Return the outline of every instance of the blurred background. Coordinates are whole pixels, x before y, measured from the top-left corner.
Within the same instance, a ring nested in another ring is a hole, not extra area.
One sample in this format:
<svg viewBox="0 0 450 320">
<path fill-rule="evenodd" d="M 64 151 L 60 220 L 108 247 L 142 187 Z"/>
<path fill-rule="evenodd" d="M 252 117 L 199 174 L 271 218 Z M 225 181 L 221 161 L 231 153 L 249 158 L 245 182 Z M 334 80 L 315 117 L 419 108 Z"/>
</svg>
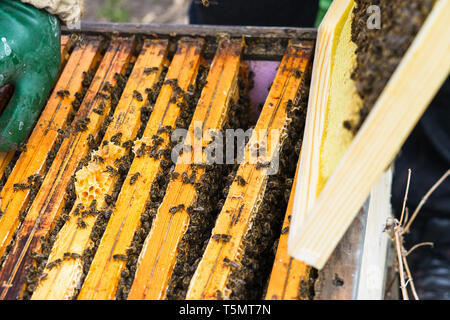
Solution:
<svg viewBox="0 0 450 320">
<path fill-rule="evenodd" d="M 89 0 L 85 2 L 85 12 L 83 20 L 88 21 L 128 22 L 139 23 L 159 23 L 188 24 L 188 18 L 187 11 L 191 0 Z"/>
</svg>

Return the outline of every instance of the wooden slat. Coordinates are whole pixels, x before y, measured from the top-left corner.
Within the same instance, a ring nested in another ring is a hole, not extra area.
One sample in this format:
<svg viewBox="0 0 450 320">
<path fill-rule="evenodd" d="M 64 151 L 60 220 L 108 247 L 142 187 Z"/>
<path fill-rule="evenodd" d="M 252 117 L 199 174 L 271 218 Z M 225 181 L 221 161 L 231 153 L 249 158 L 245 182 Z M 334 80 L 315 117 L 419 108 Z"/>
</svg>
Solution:
<svg viewBox="0 0 450 320">
<path fill-rule="evenodd" d="M 10 242 L 16 229 L 19 224 L 20 212 L 26 208 L 30 193 L 30 189 L 14 191 L 14 184 L 27 182 L 27 178 L 35 174 L 42 174 L 48 153 L 52 148 L 59 137 L 58 129 L 65 129 L 68 116 L 73 110 L 72 102 L 76 99 L 74 93 L 82 91 L 83 72 L 87 72 L 97 64 L 100 57 L 99 52 L 100 41 L 95 40 L 88 40 L 84 46 L 78 46 L 71 55 L 67 65 L 63 71 L 58 82 L 29 139 L 26 146 L 26 151 L 21 154 L 16 164 L 0 194 L 0 210 L 5 213 L 0 220 L 0 257 L 4 254 L 7 246 Z M 71 94 L 70 96 L 63 98 L 56 93 L 61 90 L 68 90 Z"/>
<path fill-rule="evenodd" d="M 68 299 L 72 298 L 82 275 L 83 264 L 81 259 L 64 259 L 64 254 L 68 252 L 73 254 L 77 254 L 81 257 L 90 244 L 90 236 L 97 217 L 89 216 L 83 218 L 86 228 L 79 229 L 75 211 L 78 205 L 84 203 L 78 198 L 70 214 L 71 218 L 60 231 L 47 261 L 51 262 L 60 259 L 62 262 L 54 267 L 45 269 L 46 277 L 41 281 L 33 294 L 32 299 L 40 300 L 45 299 Z M 135 139 L 138 130 L 141 125 L 140 110 L 148 101 L 147 99 L 138 99 L 134 92 L 143 88 L 153 88 L 158 81 L 166 59 L 168 44 L 168 40 L 146 40 L 134 67 L 114 114 L 114 119 L 109 126 L 101 144 L 101 149 L 109 149 L 111 137 L 121 134 L 121 142 Z M 109 175 L 105 169 L 107 165 L 114 166 L 114 161 L 127 153 L 123 148 L 117 147 L 114 153 L 104 157 L 104 161 L 93 173 L 107 175 L 102 187 L 106 190 L 105 194 L 111 194 L 118 177 Z M 95 198 L 97 202 L 97 208 L 103 208 L 106 200 L 103 195 Z M 87 167 L 98 166 L 97 160 L 93 159 Z M 156 71 L 146 72 L 148 68 L 156 68 Z M 108 145 L 102 146 L 105 141 L 109 142 Z"/>
<path fill-rule="evenodd" d="M 147 152 L 142 156 L 136 156 L 134 159 L 106 229 L 83 286 L 77 299 L 114 299 L 121 273 L 125 267 L 126 261 L 114 259 L 115 255 L 126 255 L 126 251 L 132 242 L 133 236 L 139 225 L 140 216 L 144 209 L 149 196 L 149 191 L 161 168 L 160 163 L 162 159 L 154 159 Z M 201 52 L 204 41 L 200 39 L 181 39 L 178 44 L 178 48 L 165 79 L 176 79 L 180 88 L 186 91 L 190 84 L 194 84 L 201 60 Z M 159 129 L 166 126 L 176 127 L 176 118 L 180 115 L 181 109 L 176 103 L 183 101 L 181 97 L 175 101 L 170 101 L 175 91 L 170 83 L 165 83 L 161 90 L 141 140 L 150 146 L 153 135 L 157 134 Z M 166 149 L 171 137 L 166 133 L 158 135 L 164 139 L 159 150 Z M 136 173 L 140 173 L 139 178 L 131 185 L 130 180 Z"/>
<path fill-rule="evenodd" d="M 69 57 L 68 53 L 71 47 L 71 42 L 72 44 L 71 38 L 68 36 L 65 35 L 61 36 L 61 67 L 62 69 L 65 65 Z M 15 151 L 10 151 L 12 152 L 0 152 L 0 177 L 2 177 L 4 173 L 7 166 L 13 157 L 15 153 Z"/>
<path fill-rule="evenodd" d="M 5 170 L 8 165 L 12 159 L 15 153 L 15 151 L 12 151 L 8 152 L 0 152 L 0 177 L 2 177 L 5 172 Z"/>
<path fill-rule="evenodd" d="M 379 231 L 385 229 L 388 218 L 392 217 L 392 212 L 390 199 L 391 197 L 391 189 L 393 173 L 393 166 L 383 174 L 375 186 L 371 191 L 368 209 L 366 226 L 364 234 L 364 242 L 362 250 L 361 264 L 359 272 L 359 281 L 357 291 L 357 300 L 384 300 L 388 265 L 387 260 L 388 255 L 387 253 L 390 245 L 388 233 Z"/>
<path fill-rule="evenodd" d="M 69 57 L 69 52 L 71 48 L 72 44 L 72 39 L 71 37 L 66 35 L 62 35 L 61 38 L 61 58 L 62 66 L 66 60 L 67 61 Z"/>
<path fill-rule="evenodd" d="M 164 299 L 166 294 L 168 284 L 177 259 L 177 253 L 178 247 L 189 225 L 190 218 L 186 209 L 194 204 L 198 195 L 194 185 L 183 183 L 181 176 L 184 172 L 191 177 L 193 169 L 190 165 L 194 159 L 194 149 L 181 155 L 174 171 L 179 173 L 180 177 L 170 182 L 165 196 L 154 221 L 150 233 L 145 242 L 140 256 L 135 278 L 128 299 Z M 209 129 L 218 130 L 223 128 L 231 98 L 238 90 L 237 85 L 240 63 L 240 57 L 243 46 L 241 40 L 223 40 L 220 44 L 207 79 L 207 84 L 203 91 L 188 131 L 189 140 L 192 145 L 195 140 L 194 131 L 196 126 L 202 129 L 204 138 Z M 196 182 L 199 182 L 200 178 L 205 172 L 204 168 L 196 167 Z M 176 206 L 184 206 L 184 209 L 174 214 L 169 211 Z M 203 147 L 207 145 L 211 138 L 202 140 Z M 206 154 L 202 154 L 203 164 L 206 159 Z"/>
<path fill-rule="evenodd" d="M 248 230 L 252 224 L 251 219 L 264 193 L 268 178 L 268 168 L 257 168 L 258 164 L 250 161 L 252 157 L 250 147 L 265 140 L 267 141 L 266 161 L 271 161 L 280 145 L 282 129 L 286 127 L 288 123 L 286 111 L 286 104 L 290 101 L 295 101 L 303 76 L 296 76 L 296 71 L 300 70 L 303 75 L 311 56 L 311 47 L 303 47 L 298 44 L 290 44 L 279 68 L 278 72 L 251 138 L 245 149 L 244 163 L 240 165 L 237 174 L 244 178 L 246 185 L 242 186 L 238 181 L 234 181 L 230 188 L 229 194 L 216 222 L 212 234 L 226 234 L 232 236 L 229 241 L 216 241 L 211 237 L 201 261 L 191 281 L 187 295 L 187 299 L 216 299 L 218 290 L 225 299 L 231 293 L 225 288 L 231 271 L 231 267 L 223 262 L 225 258 L 238 263 L 242 257 L 242 242 Z"/>
<path fill-rule="evenodd" d="M 0 299 L 14 299 L 21 294 L 26 278 L 26 267 L 32 263 L 31 253 L 41 251 L 41 237 L 47 237 L 49 232 L 64 208 L 66 191 L 79 162 L 87 153 L 89 149 L 89 136 L 96 137 L 102 123 L 108 114 L 111 107 L 112 93 L 106 99 L 97 93 L 108 93 L 104 86 L 108 83 L 114 86 L 116 73 L 124 74 L 132 56 L 132 51 L 134 46 L 133 41 L 127 41 L 119 38 L 111 43 L 104 57 L 75 118 L 69 138 L 64 140 L 43 182 L 42 186 L 33 202 L 23 223 L 18 232 L 16 240 L 12 250 L 9 254 L 0 273 Z M 77 123 L 87 118 L 91 119 L 84 130 L 78 130 Z M 94 113 L 94 109 L 99 108 L 100 104 L 104 105 L 102 114 Z"/>
<path fill-rule="evenodd" d="M 450 1 L 438 1 L 386 86 L 334 172 L 325 185 L 317 200 L 306 204 L 303 200 L 307 189 L 300 189 L 301 181 L 297 187 L 299 193 L 294 204 L 294 212 L 299 218 L 289 237 L 289 253 L 298 259 L 318 268 L 322 268 L 349 226 L 377 180 L 392 161 L 409 134 L 450 72 L 450 44 L 448 35 L 450 28 L 447 17 L 450 10 Z M 307 126 L 308 131 L 308 123 L 324 110 L 318 106 L 310 104 L 308 108 Z M 322 130 L 304 133 L 311 139 L 320 140 L 323 134 Z M 317 162 L 312 161 L 304 168 L 316 171 Z M 314 149 L 320 145 L 312 146 L 305 137 L 304 148 Z M 302 217 L 306 217 L 306 221 L 301 222 Z M 302 150 L 303 160 L 305 155 Z"/>
<path fill-rule="evenodd" d="M 294 259 L 290 256 L 287 251 L 288 235 L 294 199 L 295 189 L 291 189 L 290 197 L 278 244 L 275 260 L 271 274 L 267 291 L 265 298 L 269 300 L 289 300 L 304 299 L 308 298 L 307 281 L 311 271 L 309 266 L 302 262 Z M 294 182 L 293 185 L 295 185 L 299 174 L 299 166 L 297 165 Z M 302 287 L 305 291 L 303 296 L 302 293 Z"/>
<path fill-rule="evenodd" d="M 306 217 L 306 213 L 321 191 L 331 172 L 335 169 L 336 163 L 351 143 L 352 132 L 342 126 L 331 135 L 332 139 L 340 138 L 339 142 L 331 146 L 336 152 L 330 155 L 327 148 L 322 149 L 325 138 L 325 121 L 342 122 L 342 119 L 333 119 L 331 115 L 341 116 L 344 112 L 327 112 L 328 106 L 331 102 L 329 97 L 332 85 L 332 79 L 333 72 L 343 77 L 345 72 L 338 68 L 333 69 L 330 56 L 337 55 L 338 46 L 341 35 L 350 36 L 351 32 L 351 25 L 345 25 L 351 22 L 352 10 L 354 6 L 354 0 L 338 0 L 332 4 L 319 28 L 319 36 L 316 46 L 308 105 L 308 109 L 302 151 L 302 156 L 300 160 L 300 172 L 305 172 L 293 187 L 297 191 L 294 201 L 294 211 L 292 217 L 288 243 L 289 244 Z M 347 106 L 354 108 L 350 102 L 357 106 L 360 102 L 357 94 L 352 94 L 348 99 L 348 105 L 340 104 L 335 108 L 342 108 L 341 111 Z M 355 54 L 346 52 L 345 65 L 356 59 Z M 322 162 L 324 152 L 328 152 L 332 161 Z M 332 86 L 342 92 L 341 81 L 336 81 Z M 349 51 L 352 47 L 352 43 L 347 47 L 345 43 L 339 47 Z M 296 213 L 303 211 L 303 215 Z M 317 162 L 316 166 L 310 165 Z"/>
</svg>

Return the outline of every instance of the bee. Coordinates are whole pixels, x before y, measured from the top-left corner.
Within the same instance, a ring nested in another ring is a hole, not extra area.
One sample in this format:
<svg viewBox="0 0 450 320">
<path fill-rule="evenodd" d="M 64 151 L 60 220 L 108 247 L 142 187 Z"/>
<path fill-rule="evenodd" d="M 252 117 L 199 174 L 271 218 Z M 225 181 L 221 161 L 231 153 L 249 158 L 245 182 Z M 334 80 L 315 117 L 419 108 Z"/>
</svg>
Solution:
<svg viewBox="0 0 450 320">
<path fill-rule="evenodd" d="M 256 168 L 258 170 L 262 168 L 266 168 L 270 166 L 270 161 L 267 161 L 263 162 L 258 162 Z"/>
<path fill-rule="evenodd" d="M 300 70 L 296 69 L 294 72 L 294 76 L 297 78 L 300 78 L 302 76 L 302 72 Z"/>
<path fill-rule="evenodd" d="M 78 46 L 82 47 L 86 44 L 84 36 L 80 34 L 71 34 L 70 37 L 74 44 L 78 45 Z"/>
<path fill-rule="evenodd" d="M 95 140 L 94 136 L 90 133 L 87 138 L 89 148 L 93 148 L 95 145 Z"/>
<path fill-rule="evenodd" d="M 104 195 L 105 203 L 109 206 L 113 204 L 113 199 L 111 195 L 107 194 Z"/>
<path fill-rule="evenodd" d="M 186 172 L 183 172 L 182 175 L 182 182 L 186 184 L 189 184 L 190 182 L 189 176 L 188 176 Z"/>
<path fill-rule="evenodd" d="M 195 184 L 196 176 L 197 172 L 195 171 L 193 171 L 189 179 L 189 183 L 193 185 Z"/>
<path fill-rule="evenodd" d="M 14 191 L 25 190 L 31 188 L 31 185 L 29 184 L 21 183 L 17 183 L 13 185 L 13 189 Z"/>
<path fill-rule="evenodd" d="M 177 98 L 176 95 L 174 95 L 170 98 L 169 102 L 172 103 L 172 104 L 177 102 Z"/>
<path fill-rule="evenodd" d="M 80 216 L 77 221 L 77 226 L 81 229 L 83 229 L 87 227 L 86 223 L 84 221 Z"/>
<path fill-rule="evenodd" d="M 169 213 L 174 214 L 177 212 L 178 212 L 185 209 L 185 205 L 184 204 L 180 204 L 180 205 L 172 207 L 169 211 Z"/>
<path fill-rule="evenodd" d="M 339 287 L 344 285 L 344 281 L 343 279 L 339 277 L 337 273 L 335 273 L 335 276 L 332 282 L 334 286 Z"/>
<path fill-rule="evenodd" d="M 153 147 L 150 151 L 149 155 L 150 157 L 155 159 L 159 159 L 159 153 L 156 147 Z"/>
<path fill-rule="evenodd" d="M 75 124 L 75 127 L 76 131 L 85 131 L 87 130 L 87 126 L 90 122 L 90 118 L 86 117 L 82 119 L 78 119 Z"/>
<path fill-rule="evenodd" d="M 115 254 L 114 256 L 113 254 L 113 259 L 116 260 L 122 261 L 126 261 L 128 260 L 127 255 L 121 254 Z"/>
<path fill-rule="evenodd" d="M 167 79 L 164 83 L 165 84 L 171 85 L 174 88 L 178 86 L 178 80 L 175 78 L 171 79 Z"/>
<path fill-rule="evenodd" d="M 343 127 L 348 130 L 351 131 L 352 129 L 352 124 L 349 120 L 345 120 L 343 123 Z"/>
<path fill-rule="evenodd" d="M 144 143 L 142 143 L 140 148 L 138 149 L 136 153 L 136 157 L 138 157 L 138 158 L 143 156 L 145 154 L 146 144 Z"/>
<path fill-rule="evenodd" d="M 70 220 L 70 218 L 69 214 L 65 213 L 63 213 L 60 217 L 61 221 L 65 221 L 66 222 Z"/>
<path fill-rule="evenodd" d="M 137 101 L 142 102 L 143 100 L 142 94 L 136 90 L 133 91 L 133 96 Z"/>
<path fill-rule="evenodd" d="M 145 75 L 149 75 L 149 74 L 157 72 L 159 68 L 157 67 L 148 67 L 144 69 L 144 73 Z"/>
<path fill-rule="evenodd" d="M 231 239 L 231 235 L 223 234 L 214 234 L 212 237 L 212 239 L 218 241 L 229 242 Z"/>
<path fill-rule="evenodd" d="M 55 267 L 61 263 L 61 259 L 57 259 L 57 260 L 50 262 L 46 265 L 46 267 L 47 269 L 51 269 Z"/>
<path fill-rule="evenodd" d="M 243 186 L 247 185 L 246 184 L 246 181 L 245 180 L 242 176 L 238 175 L 236 176 L 238 177 L 236 177 L 238 185 Z"/>
<path fill-rule="evenodd" d="M 133 140 L 129 140 L 125 141 L 123 144 L 122 142 L 122 147 L 126 149 L 128 149 L 132 148 L 134 144 Z"/>
<path fill-rule="evenodd" d="M 93 156 L 94 161 L 99 162 L 97 163 L 101 163 L 103 164 L 105 160 L 104 159 L 103 157 L 96 155 Z"/>
<path fill-rule="evenodd" d="M 103 99 L 108 100 L 110 97 L 107 93 L 99 92 L 97 93 L 97 97 Z"/>
<path fill-rule="evenodd" d="M 285 234 L 289 231 L 289 227 L 284 227 L 286 228 L 282 229 L 281 234 Z"/>
<path fill-rule="evenodd" d="M 40 260 L 45 258 L 45 256 L 43 254 L 35 252 L 32 252 L 30 255 L 31 258 L 35 260 Z"/>
<path fill-rule="evenodd" d="M 111 137 L 110 141 L 114 144 L 118 146 L 120 146 L 121 136 L 122 138 L 122 133 L 120 132 Z"/>
<path fill-rule="evenodd" d="M 231 268 L 236 270 L 239 269 L 239 264 L 237 262 L 233 261 L 232 261 L 226 257 L 223 260 L 224 264 L 230 267 Z"/>
<path fill-rule="evenodd" d="M 106 172 L 110 174 L 112 176 L 118 175 L 118 171 L 111 166 L 106 166 L 106 170 L 103 172 Z"/>
<path fill-rule="evenodd" d="M 176 180 L 179 176 L 180 174 L 177 172 L 172 172 L 172 174 L 171 175 L 173 180 Z"/>
<path fill-rule="evenodd" d="M 157 135 L 153 135 L 152 138 L 153 146 L 158 146 L 162 144 L 163 142 L 164 144 L 164 139 L 161 137 Z"/>
<path fill-rule="evenodd" d="M 70 92 L 67 90 L 59 90 L 58 92 L 57 90 L 57 95 L 61 97 L 62 98 L 64 98 L 70 96 Z"/>
<path fill-rule="evenodd" d="M 97 200 L 95 199 L 93 199 L 89 207 L 89 211 L 92 212 L 96 212 L 97 210 Z"/>
<path fill-rule="evenodd" d="M 168 126 L 164 126 L 158 129 L 157 134 L 167 133 L 170 134 L 172 130 L 172 128 L 169 124 Z"/>
<path fill-rule="evenodd" d="M 136 182 L 138 178 L 141 174 L 138 172 L 134 174 L 130 179 L 130 185 L 132 185 Z"/>
</svg>

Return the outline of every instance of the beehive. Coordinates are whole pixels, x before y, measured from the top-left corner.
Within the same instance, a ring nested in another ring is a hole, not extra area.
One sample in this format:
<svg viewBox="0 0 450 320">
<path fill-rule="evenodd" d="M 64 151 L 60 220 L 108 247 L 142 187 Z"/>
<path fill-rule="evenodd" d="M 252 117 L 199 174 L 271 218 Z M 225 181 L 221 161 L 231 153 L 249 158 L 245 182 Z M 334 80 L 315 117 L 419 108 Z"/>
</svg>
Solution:
<svg viewBox="0 0 450 320">
<path fill-rule="evenodd" d="M 62 38 L 62 67 L 53 91 L 32 133 L 22 149 L 14 153 L 0 155 L 3 186 L 1 190 L 0 242 L 0 299 L 104 299 L 263 298 L 272 267 L 277 240 L 280 234 L 301 143 L 313 46 L 313 33 L 284 30 L 285 36 L 261 39 L 241 33 L 217 34 L 212 27 L 210 33 L 203 35 L 194 30 L 189 38 L 168 32 L 162 39 L 152 34 L 104 36 L 96 31 L 74 36 L 66 33 Z M 244 150 L 244 163 L 212 164 L 208 162 L 208 146 L 217 139 L 211 130 L 222 133 L 229 129 L 250 129 L 254 129 Z M 254 59 L 278 60 L 279 66 L 261 110 L 252 109 L 249 93 L 255 75 L 250 66 Z M 171 133 L 180 128 L 188 130 L 177 163 L 172 162 L 171 153 L 176 145 Z M 280 169 L 272 173 L 269 164 L 277 159 L 280 148 Z M 249 250 L 259 241 L 259 258 Z M 250 163 L 255 151 L 265 156 Z M 201 135 L 200 154 L 194 148 Z M 250 290 L 236 284 L 248 281 Z M 255 113 L 260 115 L 256 121 L 250 120 Z M 265 279 L 261 283 L 253 273 Z"/>
</svg>

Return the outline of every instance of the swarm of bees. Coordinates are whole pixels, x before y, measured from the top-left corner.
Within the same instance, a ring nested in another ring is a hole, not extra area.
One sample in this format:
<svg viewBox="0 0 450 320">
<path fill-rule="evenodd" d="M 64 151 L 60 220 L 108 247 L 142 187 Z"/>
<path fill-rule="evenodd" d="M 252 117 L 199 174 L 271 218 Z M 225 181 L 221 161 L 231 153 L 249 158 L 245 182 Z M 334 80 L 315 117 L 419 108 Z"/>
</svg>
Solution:
<svg viewBox="0 0 450 320">
<path fill-rule="evenodd" d="M 126 267 L 122 272 L 118 287 L 116 294 L 116 299 L 126 299 L 132 284 L 136 270 L 138 257 L 146 237 L 150 230 L 153 219 L 156 216 L 157 210 L 163 199 L 170 179 L 176 179 L 181 174 L 173 172 L 174 166 L 170 158 L 172 150 L 176 143 L 171 141 L 166 148 L 159 150 L 159 147 L 164 140 L 160 135 L 165 134 L 170 135 L 174 129 L 178 128 L 186 128 L 190 122 L 202 90 L 206 82 L 206 78 L 209 68 L 205 66 L 200 66 L 195 83 L 195 85 L 190 85 L 185 93 L 179 86 L 177 79 L 160 80 L 153 89 L 146 89 L 149 102 L 150 105 L 141 110 L 141 120 L 143 116 L 148 119 L 161 87 L 164 84 L 170 85 L 175 93 L 175 98 L 184 101 L 178 106 L 182 109 L 180 115 L 176 121 L 176 128 L 168 126 L 162 126 L 157 130 L 157 134 L 152 137 L 152 142 L 150 146 L 141 146 L 136 154 L 137 157 L 147 155 L 161 160 L 160 165 L 160 170 L 150 189 L 149 198 L 144 211 L 141 215 L 139 229 L 135 232 L 132 243 L 127 252 L 127 262 Z M 175 214 L 180 211 L 187 209 L 183 205 L 171 208 L 171 213 Z M 164 79 L 167 69 L 168 68 L 164 68 L 160 79 Z M 142 129 L 141 137 L 144 130 Z M 146 72 L 154 72 L 149 70 Z"/>
<path fill-rule="evenodd" d="M 191 279 L 201 259 L 203 253 L 209 240 L 210 232 L 227 196 L 229 187 L 234 180 L 239 164 L 227 165 L 205 164 L 191 164 L 192 174 L 181 173 L 173 173 L 172 178 L 179 178 L 180 175 L 184 183 L 190 183 L 194 185 L 196 191 L 197 197 L 196 201 L 186 208 L 190 218 L 189 226 L 180 243 L 177 255 L 177 262 L 174 268 L 173 273 L 168 285 L 167 294 L 167 299 L 184 299 Z M 242 128 L 247 129 L 248 125 L 248 117 L 245 116 L 245 111 L 249 106 L 249 102 L 247 88 L 239 77 L 239 92 L 240 98 L 238 102 L 230 101 L 230 106 L 224 126 L 223 131 L 229 128 Z M 231 240 L 231 235 L 223 234 L 212 235 L 219 241 L 227 242 Z M 196 169 L 202 167 L 205 171 L 199 178 L 196 170 Z M 230 265 L 234 267 L 237 266 L 235 262 L 229 261 Z"/>
<path fill-rule="evenodd" d="M 117 179 L 112 192 L 104 195 L 105 205 L 98 209 L 96 199 L 88 206 L 78 205 L 69 217 L 76 198 L 73 176 L 67 189 L 63 211 L 49 237 L 41 239 L 42 251 L 33 255 L 34 264 L 28 271 L 24 298 L 30 297 L 38 282 L 48 276 L 45 272 L 60 265 L 65 260 L 81 259 L 83 267 L 82 283 L 88 271 L 134 157 L 150 157 L 160 160 L 160 169 L 149 191 L 147 204 L 140 217 L 140 225 L 128 249 L 113 255 L 113 260 L 125 263 L 116 294 L 117 299 L 127 299 L 136 271 L 138 258 L 171 179 L 180 179 L 184 183 L 195 186 L 196 200 L 188 205 L 181 204 L 172 207 L 169 212 L 175 215 L 183 211 L 189 214 L 189 225 L 178 248 L 177 259 L 167 290 L 167 299 L 184 299 L 190 282 L 209 241 L 230 242 L 233 238 L 232 234 L 210 234 L 216 219 L 228 195 L 230 185 L 235 181 L 242 187 L 248 185 L 245 177 L 236 174 L 240 165 L 192 164 L 190 173 L 173 171 L 175 167 L 170 157 L 176 142 L 165 143 L 175 129 L 188 127 L 202 90 L 205 85 L 209 67 L 201 65 L 195 82 L 185 90 L 179 87 L 177 79 L 165 79 L 168 67 L 163 67 L 159 80 L 152 88 L 143 88 L 133 92 L 134 101 L 144 102 L 140 110 L 141 124 L 135 140 L 123 141 L 122 133 L 118 133 L 103 143 L 124 147 L 128 151 L 126 155 L 116 160 L 114 164 L 106 167 L 106 171 Z M 279 173 L 269 177 L 262 202 L 254 213 L 252 227 L 246 234 L 242 245 L 243 253 L 239 259 L 225 258 L 220 262 L 231 270 L 226 286 L 230 290 L 232 299 L 260 299 L 264 288 L 261 279 L 267 279 L 272 265 L 277 237 L 288 232 L 289 228 L 280 230 L 300 149 L 306 106 L 305 98 L 287 102 L 285 107 L 289 118 L 287 133 L 281 152 Z M 132 62 L 125 75 L 115 74 L 116 86 L 106 83 L 96 98 L 100 101 L 92 111 L 96 114 L 103 116 L 109 102 L 111 106 L 98 134 L 88 136 L 89 154 L 81 160 L 77 170 L 93 161 L 104 164 L 105 159 L 90 153 L 98 147 L 109 125 L 113 120 L 112 116 L 133 66 Z M 53 261 L 47 261 L 57 234 L 66 221 L 72 219 L 80 229 L 86 228 L 86 216 L 96 216 L 90 237 L 91 245 L 82 252 L 68 252 Z M 161 126 L 157 132 L 138 148 L 137 140 L 141 139 L 163 84 L 171 86 L 173 93 L 170 101 L 181 109 L 175 127 Z M 250 107 L 248 92 L 251 81 L 238 78 L 239 100 L 231 100 L 223 131 L 229 128 L 242 128 L 246 130 L 251 125 L 245 111 Z M 94 68 L 84 74 L 83 88 L 73 95 L 73 112 L 69 120 L 71 130 L 60 130 L 56 146 L 49 155 L 46 166 L 48 170 L 62 141 L 73 132 L 86 130 L 90 121 L 89 117 L 74 120 L 74 116 L 79 107 L 95 73 Z M 31 196 L 38 191 L 43 179 L 39 174 L 29 178 L 26 182 L 13 186 L 16 191 L 31 189 Z M 131 186 L 142 178 L 141 172 L 134 172 L 128 181 Z M 235 209 L 233 224 L 238 222 L 244 206 Z M 145 76 L 159 71 L 157 66 L 142 70 Z M 270 166 L 269 161 L 256 164 L 259 171 Z M 63 90 L 57 93 L 62 99 L 71 96 L 70 92 Z M 202 4 L 207 7 L 215 2 L 202 0 Z M 225 296 L 219 290 L 215 298 L 221 299 Z M 194 133 L 198 140 L 201 136 L 201 129 Z M 257 152 L 265 152 L 264 147 L 259 147 Z M 134 155 L 132 151 L 135 144 L 137 151 Z M 294 76 L 301 77 L 299 72 Z"/>
<path fill-rule="evenodd" d="M 301 140 L 306 112 L 307 95 L 301 93 L 296 101 L 288 101 L 286 105 L 287 113 L 290 120 L 286 130 L 287 136 L 280 151 L 280 168 L 277 174 L 270 176 L 263 196 L 263 200 L 253 217 L 253 226 L 246 234 L 242 245 L 244 253 L 240 261 L 234 261 L 237 265 L 231 267 L 231 272 L 226 286 L 231 292 L 229 299 L 258 299 L 262 297 L 264 289 L 261 279 L 265 279 L 269 276 L 276 250 L 277 240 L 280 234 L 281 224 L 286 210 L 296 165 L 300 150 Z M 257 163 L 257 170 L 266 167 L 271 163 Z M 284 228 L 281 232 L 283 234 L 288 232 L 289 228 Z M 229 265 L 229 261 L 223 262 Z"/>
</svg>

